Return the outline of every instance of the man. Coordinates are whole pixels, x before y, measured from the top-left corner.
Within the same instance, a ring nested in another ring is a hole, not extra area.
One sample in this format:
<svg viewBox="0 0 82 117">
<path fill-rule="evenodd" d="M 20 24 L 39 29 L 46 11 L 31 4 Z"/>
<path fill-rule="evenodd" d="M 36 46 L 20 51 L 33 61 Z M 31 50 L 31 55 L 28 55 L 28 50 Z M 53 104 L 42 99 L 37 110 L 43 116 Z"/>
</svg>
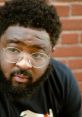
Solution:
<svg viewBox="0 0 82 117">
<path fill-rule="evenodd" d="M 81 117 L 80 106 L 81 108 L 81 103 L 80 92 L 78 86 L 74 77 L 69 69 L 64 65 L 57 61 L 52 59 L 52 54 L 54 45 L 55 45 L 60 33 L 61 29 L 61 24 L 57 15 L 55 8 L 52 6 L 47 5 L 47 3 L 43 0 L 11 0 L 13 1 L 6 2 L 5 5 L 0 8 L 0 117 Z"/>
</svg>

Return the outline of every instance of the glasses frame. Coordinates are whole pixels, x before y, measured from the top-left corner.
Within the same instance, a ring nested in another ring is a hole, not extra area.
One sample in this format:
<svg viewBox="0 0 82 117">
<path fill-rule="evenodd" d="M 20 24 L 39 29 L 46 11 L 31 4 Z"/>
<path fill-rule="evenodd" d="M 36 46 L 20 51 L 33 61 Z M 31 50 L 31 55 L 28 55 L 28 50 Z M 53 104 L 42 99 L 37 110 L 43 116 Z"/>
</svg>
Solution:
<svg viewBox="0 0 82 117">
<path fill-rule="evenodd" d="M 39 53 L 45 55 L 47 59 L 46 59 L 44 63 L 43 61 L 43 64 L 39 66 L 36 66 L 32 64 L 31 60 L 29 60 L 34 68 L 41 68 L 45 66 L 45 64 L 46 66 L 50 59 L 50 56 L 42 52 L 35 52 L 31 54 L 29 52 L 28 54 L 32 55 L 36 53 Z M 13 48 L 17 49 L 20 53 L 23 53 L 21 50 L 15 47 L 6 47 L 8 48 L 3 48 L 2 51 L 4 52 L 4 56 L 8 56 L 6 54 L 6 50 L 9 48 Z M 20 59 L 20 57 L 17 57 L 19 58 L 15 61 L 17 62 L 13 61 L 9 61 L 6 57 L 7 61 L 7 62 L 11 63 L 17 63 Z"/>
</svg>

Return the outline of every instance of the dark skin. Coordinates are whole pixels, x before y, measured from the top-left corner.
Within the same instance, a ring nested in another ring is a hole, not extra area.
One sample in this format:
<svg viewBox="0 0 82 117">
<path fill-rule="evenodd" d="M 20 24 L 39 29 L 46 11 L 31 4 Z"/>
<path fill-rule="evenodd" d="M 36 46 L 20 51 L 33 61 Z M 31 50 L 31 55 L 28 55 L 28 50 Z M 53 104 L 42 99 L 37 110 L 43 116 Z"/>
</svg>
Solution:
<svg viewBox="0 0 82 117">
<path fill-rule="evenodd" d="M 4 57 L 2 53 L 1 56 L 0 63 L 1 69 L 6 79 L 9 80 L 11 79 L 12 86 L 18 87 L 20 86 L 21 88 L 27 85 L 32 84 L 38 81 L 45 72 L 48 67 L 49 63 L 49 61 L 47 61 L 47 63 L 41 68 L 34 68 L 31 63 L 31 62 L 28 61 L 29 55 L 30 54 L 36 52 L 42 52 L 46 54 L 51 57 L 52 51 L 51 47 L 52 48 L 49 35 L 45 30 L 40 30 L 29 28 L 27 26 L 27 28 L 19 26 L 13 26 L 9 27 L 1 37 L 0 42 L 0 48 L 2 51 L 2 48 L 10 47 L 14 47 L 22 51 L 23 53 L 23 59 L 20 61 L 15 62 L 17 63 L 9 63 L 5 57 L 5 55 Z M 19 74 L 21 75 L 16 75 L 16 73 L 11 76 L 12 73 L 16 71 L 21 71 L 19 70 L 24 70 L 29 72 L 31 75 L 31 78 L 28 77 L 30 77 L 29 75 Z"/>
</svg>

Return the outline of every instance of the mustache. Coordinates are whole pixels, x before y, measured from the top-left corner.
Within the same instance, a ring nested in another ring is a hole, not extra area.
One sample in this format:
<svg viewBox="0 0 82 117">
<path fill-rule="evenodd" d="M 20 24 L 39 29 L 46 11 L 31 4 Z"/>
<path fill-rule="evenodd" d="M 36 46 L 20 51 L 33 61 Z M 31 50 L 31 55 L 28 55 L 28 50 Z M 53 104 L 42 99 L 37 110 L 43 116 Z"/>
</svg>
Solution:
<svg viewBox="0 0 82 117">
<path fill-rule="evenodd" d="M 10 77 L 12 77 L 16 74 L 21 74 L 25 76 L 32 77 L 32 75 L 30 71 L 26 70 L 20 70 L 22 69 L 18 70 L 14 70 L 10 75 Z"/>
</svg>

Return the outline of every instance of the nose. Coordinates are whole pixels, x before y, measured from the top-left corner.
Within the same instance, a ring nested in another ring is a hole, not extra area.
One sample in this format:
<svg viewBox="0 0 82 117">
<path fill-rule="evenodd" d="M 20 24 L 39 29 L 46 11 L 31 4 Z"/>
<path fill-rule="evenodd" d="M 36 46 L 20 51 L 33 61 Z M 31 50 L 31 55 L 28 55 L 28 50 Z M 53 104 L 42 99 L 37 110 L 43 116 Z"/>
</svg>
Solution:
<svg viewBox="0 0 82 117">
<path fill-rule="evenodd" d="M 19 60 L 18 60 L 16 64 L 16 66 L 20 67 L 22 69 L 31 69 L 32 67 L 32 65 L 30 59 L 23 58 Z"/>
</svg>

